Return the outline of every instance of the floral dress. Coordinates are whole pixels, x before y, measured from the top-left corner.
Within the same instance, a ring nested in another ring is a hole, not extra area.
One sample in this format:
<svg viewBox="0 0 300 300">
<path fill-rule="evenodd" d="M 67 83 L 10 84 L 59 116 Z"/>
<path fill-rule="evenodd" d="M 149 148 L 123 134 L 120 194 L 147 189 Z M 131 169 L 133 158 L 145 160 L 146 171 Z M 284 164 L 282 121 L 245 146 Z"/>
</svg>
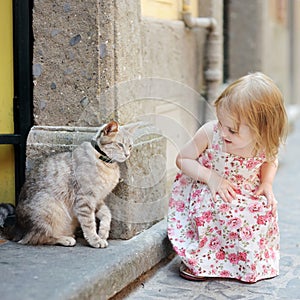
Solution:
<svg viewBox="0 0 300 300">
<path fill-rule="evenodd" d="M 279 234 L 277 218 L 272 215 L 270 209 L 266 207 L 267 201 L 264 196 L 254 197 L 255 192 L 260 184 L 260 168 L 265 160 L 264 154 L 251 158 L 245 158 L 228 153 L 222 152 L 223 142 L 219 127 L 215 124 L 211 147 L 205 150 L 198 158 L 199 163 L 215 171 L 219 174 L 237 185 L 237 198 L 230 203 L 225 203 L 217 193 L 217 202 L 213 201 L 210 190 L 206 184 L 196 181 L 182 173 L 178 173 L 174 182 L 169 203 L 168 224 L 168 235 L 174 249 L 184 263 L 196 276 L 233 278 L 246 282 L 255 282 L 259 280 L 273 277 L 279 274 Z"/>
</svg>

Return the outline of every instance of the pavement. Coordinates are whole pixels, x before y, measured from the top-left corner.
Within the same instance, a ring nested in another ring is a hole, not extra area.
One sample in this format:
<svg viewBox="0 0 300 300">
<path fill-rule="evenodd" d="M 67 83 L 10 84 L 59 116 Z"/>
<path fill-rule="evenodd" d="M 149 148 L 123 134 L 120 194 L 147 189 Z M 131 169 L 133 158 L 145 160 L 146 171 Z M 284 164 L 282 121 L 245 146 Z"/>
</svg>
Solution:
<svg viewBox="0 0 300 300">
<path fill-rule="evenodd" d="M 63 300 L 68 299 L 77 300 L 90 299 L 105 300 L 110 298 L 170 254 L 172 250 L 166 235 L 166 221 L 164 220 L 129 240 L 109 240 L 109 246 L 104 249 L 95 249 L 88 246 L 83 239 L 78 241 L 75 247 L 49 246 L 34 246 L 22 245 L 12 242 L 6 242 L 0 245 L 0 300 L 41 300 Z"/>
<path fill-rule="evenodd" d="M 299 157 L 300 141 L 300 120 L 295 123 L 294 131 L 289 136 L 286 147 L 281 151 L 280 165 L 274 185 L 274 189 L 279 205 L 279 225 L 281 233 L 281 252 L 280 275 L 274 279 L 261 281 L 254 284 L 246 284 L 230 280 L 219 279 L 202 282 L 191 282 L 180 278 L 178 274 L 179 260 L 172 250 L 166 235 L 166 219 L 160 222 L 131 239 L 126 241 L 118 240 L 110 240 L 108 249 L 94 249 L 86 245 L 83 241 L 79 241 L 75 247 L 47 246 L 26 246 L 11 242 L 0 243 L 0 300 L 32 300 L 39 299 L 48 300 L 81 299 L 115 300 L 126 299 L 130 300 L 165 299 L 199 299 L 203 300 L 242 299 L 260 300 L 275 299 L 300 299 L 300 238 L 299 231 L 300 209 L 300 193 L 297 188 L 300 184 L 300 161 Z"/>
<path fill-rule="evenodd" d="M 113 298 L 116 300 L 122 299 L 133 300 L 184 299 L 215 300 L 235 299 L 264 300 L 287 299 L 291 300 L 300 299 L 300 215 L 300 120 L 294 123 L 294 129 L 288 138 L 285 148 L 281 150 L 280 159 L 280 166 L 273 186 L 275 195 L 278 202 L 279 224 L 281 235 L 281 248 L 280 275 L 275 278 L 258 282 L 254 284 L 248 284 L 242 283 L 232 280 L 215 279 L 202 282 L 193 282 L 185 280 L 179 277 L 178 272 L 180 261 L 177 257 L 167 260 L 154 270 L 141 277 L 133 284 Z"/>
</svg>

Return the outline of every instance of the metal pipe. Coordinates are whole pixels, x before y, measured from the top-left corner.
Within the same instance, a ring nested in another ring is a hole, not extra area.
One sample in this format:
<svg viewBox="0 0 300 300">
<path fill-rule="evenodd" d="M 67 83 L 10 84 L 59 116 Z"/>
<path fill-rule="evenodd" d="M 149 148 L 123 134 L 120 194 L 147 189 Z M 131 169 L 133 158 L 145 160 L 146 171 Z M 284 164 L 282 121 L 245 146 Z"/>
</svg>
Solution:
<svg viewBox="0 0 300 300">
<path fill-rule="evenodd" d="M 220 45 L 220 41 L 219 34 L 217 31 L 217 23 L 216 19 L 211 17 L 207 18 L 197 18 L 193 17 L 190 8 L 188 1 L 183 1 L 183 9 L 182 14 L 183 20 L 185 24 L 188 28 L 193 28 L 197 27 L 200 28 L 204 28 L 208 30 L 206 52 L 205 50 L 206 65 L 204 75 L 206 86 L 205 95 L 206 93 L 206 100 L 210 103 L 216 99 L 220 81 L 222 77 L 222 74 L 219 68 L 219 64 L 221 60 Z"/>
<path fill-rule="evenodd" d="M 187 11 L 183 11 L 182 14 L 183 20 L 186 26 L 190 28 L 197 27 L 206 28 L 212 30 L 212 31 L 216 29 L 217 23 L 217 21 L 213 18 L 208 17 L 198 18 L 192 17 L 192 16 L 191 12 Z"/>
</svg>

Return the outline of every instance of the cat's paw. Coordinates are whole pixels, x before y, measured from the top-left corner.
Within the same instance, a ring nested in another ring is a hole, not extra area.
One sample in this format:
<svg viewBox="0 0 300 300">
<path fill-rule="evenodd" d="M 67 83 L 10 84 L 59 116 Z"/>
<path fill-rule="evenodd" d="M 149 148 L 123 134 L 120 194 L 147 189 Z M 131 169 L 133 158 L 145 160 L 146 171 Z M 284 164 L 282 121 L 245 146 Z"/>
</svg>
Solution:
<svg viewBox="0 0 300 300">
<path fill-rule="evenodd" d="M 76 244 L 76 240 L 72 237 L 68 236 L 64 236 L 57 239 L 57 244 L 58 244 L 69 247 L 74 246 Z"/>
<path fill-rule="evenodd" d="M 91 246 L 95 248 L 105 248 L 109 245 L 108 244 L 107 240 L 103 239 L 102 239 L 98 237 L 98 238 L 92 241 L 90 241 L 92 240 L 88 241 Z"/>
<path fill-rule="evenodd" d="M 98 233 L 99 237 L 104 240 L 107 240 L 109 236 L 109 230 L 104 229 L 100 229 Z"/>
</svg>

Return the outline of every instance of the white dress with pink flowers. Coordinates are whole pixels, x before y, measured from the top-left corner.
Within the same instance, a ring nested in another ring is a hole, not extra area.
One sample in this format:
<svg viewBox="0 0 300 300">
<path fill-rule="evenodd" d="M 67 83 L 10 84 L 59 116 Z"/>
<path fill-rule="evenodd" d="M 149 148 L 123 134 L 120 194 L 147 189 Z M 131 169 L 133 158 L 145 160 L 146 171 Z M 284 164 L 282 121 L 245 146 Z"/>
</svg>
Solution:
<svg viewBox="0 0 300 300">
<path fill-rule="evenodd" d="M 207 185 L 196 181 L 182 173 L 178 173 L 174 182 L 169 204 L 168 223 L 168 236 L 176 252 L 192 272 L 196 276 L 234 278 L 246 282 L 255 282 L 259 280 L 273 277 L 279 274 L 279 234 L 277 218 L 271 214 L 270 209 L 266 207 L 267 201 L 264 196 L 255 197 L 254 194 L 260 183 L 260 168 L 265 159 L 264 155 L 251 158 L 246 158 L 222 152 L 223 144 L 219 128 L 215 124 L 211 149 L 207 149 L 198 159 L 199 163 L 214 170 L 224 177 L 238 185 L 237 196 L 235 200 L 230 203 L 224 202 L 217 194 L 217 202 L 213 201 L 211 193 Z"/>
</svg>

